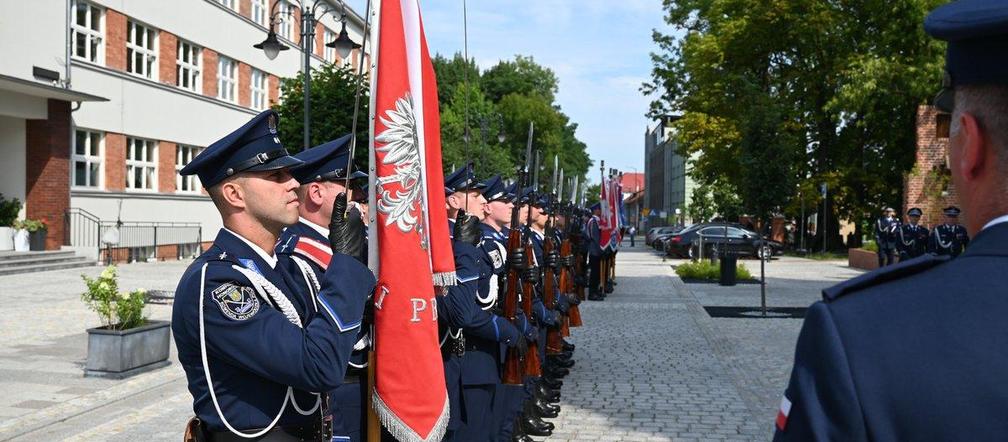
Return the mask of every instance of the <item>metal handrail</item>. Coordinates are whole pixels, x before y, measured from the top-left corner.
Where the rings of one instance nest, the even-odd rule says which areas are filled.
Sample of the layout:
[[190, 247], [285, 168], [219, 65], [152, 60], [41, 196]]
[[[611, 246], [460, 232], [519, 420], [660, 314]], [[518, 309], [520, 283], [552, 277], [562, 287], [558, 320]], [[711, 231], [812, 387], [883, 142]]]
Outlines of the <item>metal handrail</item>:
[[[202, 249], [202, 225], [197, 222], [157, 221], [108, 221], [102, 220], [92, 213], [80, 208], [70, 208], [65, 213], [65, 228], [64, 245], [89, 248], [93, 247], [99, 257], [104, 246], [109, 249], [105, 252], [110, 255], [114, 251], [130, 260], [141, 259], [140, 253], [147, 248], [153, 248], [155, 258], [160, 245], [192, 245]], [[110, 246], [102, 242], [106, 232], [114, 228], [118, 230], [119, 243]]]

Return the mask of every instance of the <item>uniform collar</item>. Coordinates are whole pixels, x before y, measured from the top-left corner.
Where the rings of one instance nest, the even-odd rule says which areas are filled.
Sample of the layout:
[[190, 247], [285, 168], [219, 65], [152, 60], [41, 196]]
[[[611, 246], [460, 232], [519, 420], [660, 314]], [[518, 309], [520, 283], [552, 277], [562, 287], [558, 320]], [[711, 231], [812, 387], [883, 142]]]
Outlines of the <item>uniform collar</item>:
[[298, 221], [316, 231], [324, 237], [328, 238], [330, 232], [328, 228], [323, 227], [308, 220], [300, 216]]
[[993, 219], [987, 223], [981, 228], [981, 232], [986, 229], [995, 225], [1008, 222], [1008, 213], [999, 217]]
[[269, 265], [271, 269], [276, 269], [277, 259], [273, 253], [269, 253], [247, 239], [233, 231], [225, 227], [222, 227], [222, 231], [226, 232], [245, 243], [251, 250], [258, 254], [261, 259]]

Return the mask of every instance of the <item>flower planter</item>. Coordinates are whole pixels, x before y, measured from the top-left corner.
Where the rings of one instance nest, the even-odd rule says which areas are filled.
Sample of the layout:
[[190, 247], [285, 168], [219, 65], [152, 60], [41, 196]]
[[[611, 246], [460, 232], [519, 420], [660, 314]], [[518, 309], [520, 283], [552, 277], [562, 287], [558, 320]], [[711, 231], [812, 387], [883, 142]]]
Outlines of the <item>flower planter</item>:
[[9, 251], [14, 249], [14, 243], [13, 239], [15, 231], [12, 227], [0, 227], [0, 251]]
[[22, 229], [16, 229], [14, 235], [13, 239], [14, 245], [14, 250], [20, 252], [26, 252], [30, 250], [29, 231]]
[[140, 373], [169, 365], [170, 321], [151, 321], [142, 326], [125, 330], [112, 330], [101, 327], [88, 329], [88, 346], [87, 359], [84, 372], [85, 376], [121, 379]]
[[874, 270], [878, 268], [878, 260], [876, 252], [858, 248], [848, 249], [848, 263], [849, 267], [867, 270]]
[[46, 250], [46, 244], [47, 230], [39, 230], [34, 232], [30, 232], [29, 237], [29, 251], [42, 251]]

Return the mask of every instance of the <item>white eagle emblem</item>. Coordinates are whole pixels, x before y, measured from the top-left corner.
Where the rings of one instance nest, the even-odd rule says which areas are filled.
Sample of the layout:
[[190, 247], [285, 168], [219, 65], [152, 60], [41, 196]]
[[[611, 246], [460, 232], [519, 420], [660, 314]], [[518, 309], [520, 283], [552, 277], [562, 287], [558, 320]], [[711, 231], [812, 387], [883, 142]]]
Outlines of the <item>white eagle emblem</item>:
[[[420, 235], [422, 248], [427, 249], [426, 239], [424, 234], [425, 216], [420, 206], [423, 188], [421, 184], [422, 168], [414, 108], [409, 93], [396, 101], [395, 107], [387, 110], [381, 120], [387, 129], [375, 136], [375, 150], [385, 153], [381, 163], [394, 166], [394, 173], [377, 179], [379, 188], [380, 198], [377, 202], [377, 210], [386, 216], [386, 226], [394, 223], [404, 233], [415, 231]], [[388, 184], [399, 183], [398, 189]]]

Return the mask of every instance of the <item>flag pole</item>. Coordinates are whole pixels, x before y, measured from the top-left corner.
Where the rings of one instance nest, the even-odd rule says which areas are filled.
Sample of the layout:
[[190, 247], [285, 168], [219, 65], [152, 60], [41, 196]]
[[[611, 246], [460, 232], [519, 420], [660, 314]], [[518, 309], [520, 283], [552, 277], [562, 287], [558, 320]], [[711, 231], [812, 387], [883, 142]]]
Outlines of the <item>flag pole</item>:
[[[366, 14], [368, 14], [365, 25], [371, 22], [372, 26], [368, 30], [371, 35], [364, 35], [365, 39], [370, 38], [373, 43], [369, 80], [369, 122], [368, 138], [369, 158], [368, 171], [369, 175], [368, 198], [368, 215], [369, 219], [368, 228], [369, 249], [368, 266], [377, 278], [379, 268], [378, 255], [377, 210], [377, 181], [376, 177], [377, 169], [374, 140], [377, 73], [377, 67], [379, 52], [378, 40], [380, 24], [380, 12], [382, 5], [382, 0], [373, 1], [368, 0]], [[376, 356], [375, 347], [377, 343], [376, 334], [377, 328], [371, 323], [371, 345], [367, 354], [368, 362], [366, 374], [366, 394], [364, 407], [366, 411], [366, 420], [362, 429], [364, 440], [371, 442], [381, 442], [381, 427], [374, 403], [376, 387]], [[363, 60], [364, 54], [362, 45], [361, 59]], [[356, 135], [356, 123], [352, 135]], [[360, 109], [355, 106], [355, 113]], [[349, 161], [353, 161], [352, 153]], [[374, 302], [373, 296], [369, 302]]]

